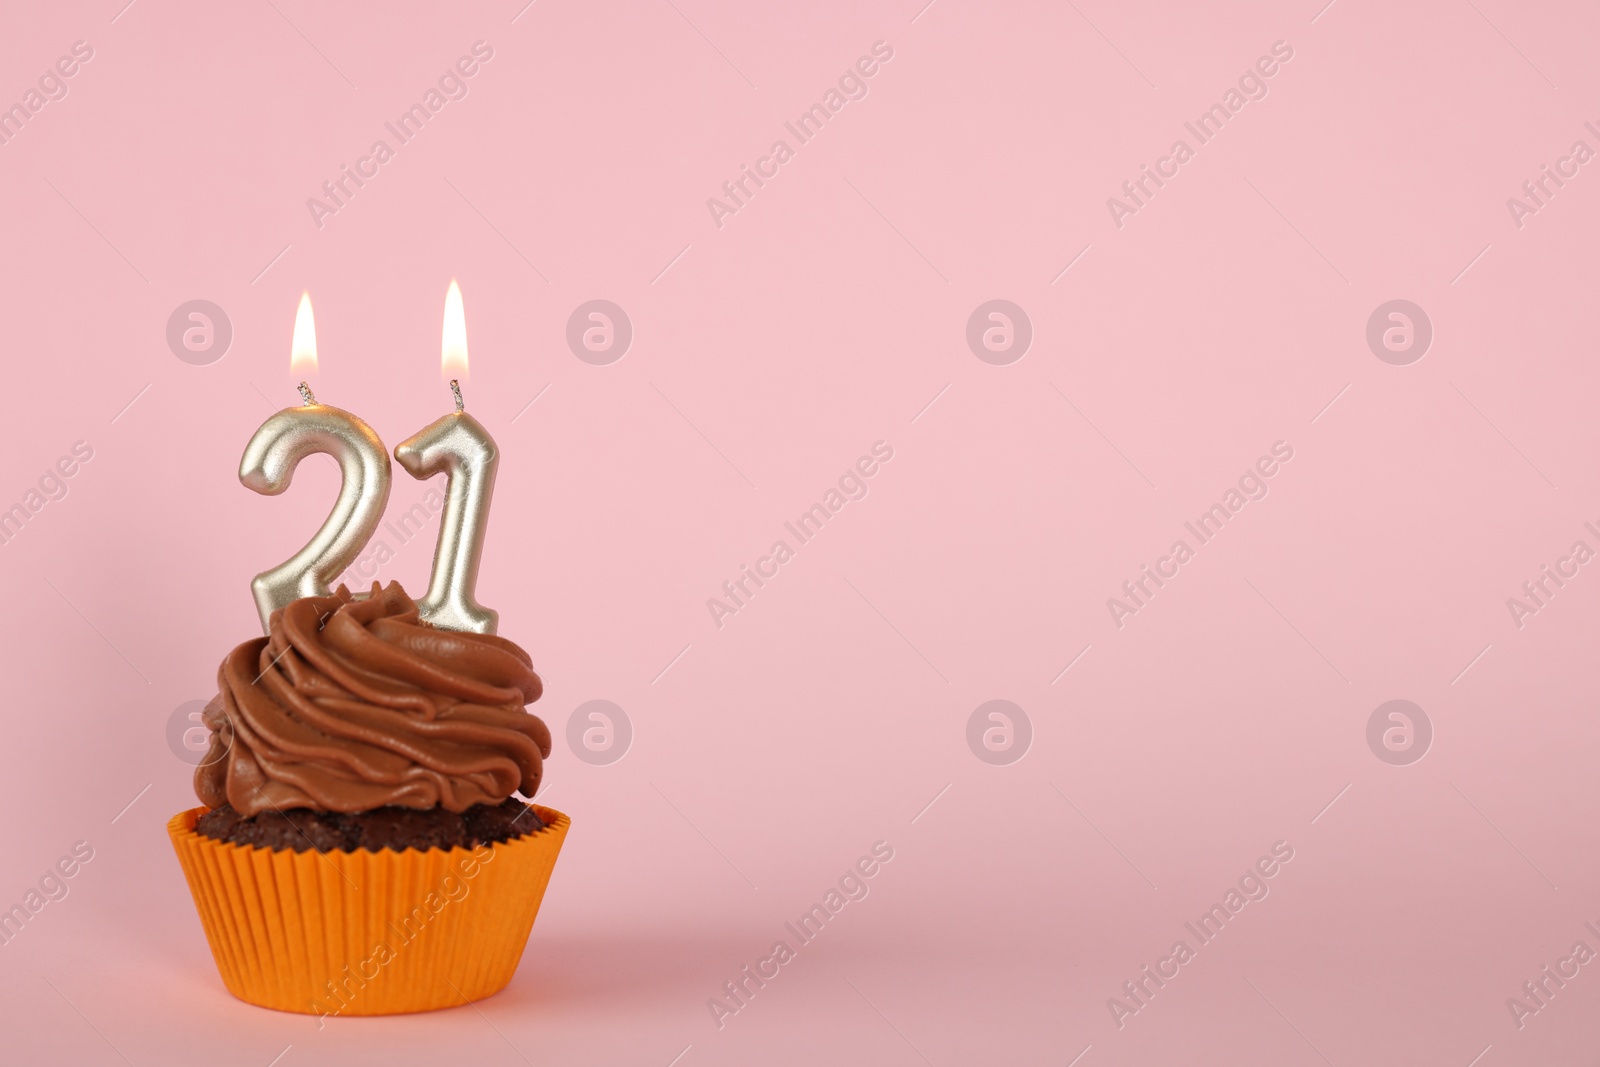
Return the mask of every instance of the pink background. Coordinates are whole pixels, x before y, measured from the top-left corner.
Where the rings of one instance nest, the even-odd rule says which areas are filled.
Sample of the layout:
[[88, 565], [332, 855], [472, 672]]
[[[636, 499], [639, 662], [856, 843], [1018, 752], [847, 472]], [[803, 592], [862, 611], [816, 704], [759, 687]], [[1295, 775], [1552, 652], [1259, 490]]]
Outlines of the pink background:
[[[0, 152], [8, 253], [0, 259], [0, 317], [11, 354], [0, 502], [8, 508], [80, 439], [95, 455], [0, 553], [9, 726], [0, 756], [0, 903], [9, 908], [78, 840], [95, 856], [0, 954], [6, 1062], [334, 1064], [381, 1047], [388, 1063], [730, 1064], [1578, 1064], [1600, 1056], [1600, 965], [1588, 965], [1519, 1030], [1505, 1002], [1600, 923], [1596, 686], [1600, 577], [1589, 565], [1519, 630], [1505, 602], [1600, 520], [1593, 266], [1600, 184], [1592, 162], [1519, 229], [1505, 203], [1600, 120], [1599, 13], [1577, 2], [1116, 4], [724, 3], [345, 5], [110, 2], [40, 6], [0, 33], [0, 102], [20, 98], [79, 39], [95, 54]], [[210, 695], [222, 654], [258, 630], [247, 581], [310, 537], [336, 491], [331, 465], [310, 461], [285, 497], [259, 498], [237, 484], [238, 454], [263, 417], [294, 400], [286, 362], [297, 297], [312, 292], [323, 361], [319, 395], [368, 419], [391, 447], [448, 408], [436, 366], [443, 293], [454, 276], [465, 293], [473, 366], [467, 401], [504, 451], [479, 596], [535, 658], [556, 743], [546, 790], [574, 826], [517, 979], [484, 1004], [410, 1018], [313, 1020], [236, 1003], [218, 981], [163, 824], [194, 797], [164, 731], [175, 707]], [[1296, 850], [1270, 887], [1120, 1030], [1106, 1004], [1278, 840]], [[705, 1004], [879, 839], [896, 858], [722, 1030]], [[738, 615], [715, 627], [705, 603], [879, 439], [895, 457]], [[1105, 603], [1280, 439], [1295, 457], [1137, 616], [1116, 627]], [[481, 39], [495, 52], [455, 100], [319, 230], [305, 202]], [[720, 229], [705, 205], [878, 40], [894, 53], [853, 100]], [[1294, 58], [1120, 230], [1105, 205], [1280, 39]], [[566, 347], [567, 316], [597, 297], [624, 307], [636, 336], [620, 362], [593, 367]], [[567, 717], [592, 698], [625, 708], [636, 735], [624, 760], [593, 767], [566, 747]], [[991, 698], [1020, 704], [1034, 728], [1025, 759], [993, 767], [967, 748], [967, 718]], [[1367, 747], [1367, 718], [1387, 699], [1415, 701], [1435, 730], [1425, 759], [1394, 767]], [[1367, 348], [1368, 315], [1393, 298], [1420, 304], [1435, 330], [1424, 359], [1394, 367]], [[996, 297], [1023, 307], [1035, 334], [1023, 359], [994, 367], [967, 348], [967, 316]], [[164, 339], [173, 309], [199, 298], [223, 307], [232, 347], [205, 367], [180, 362]], [[421, 594], [432, 530], [383, 571]], [[424, 491], [397, 469], [391, 515]]]

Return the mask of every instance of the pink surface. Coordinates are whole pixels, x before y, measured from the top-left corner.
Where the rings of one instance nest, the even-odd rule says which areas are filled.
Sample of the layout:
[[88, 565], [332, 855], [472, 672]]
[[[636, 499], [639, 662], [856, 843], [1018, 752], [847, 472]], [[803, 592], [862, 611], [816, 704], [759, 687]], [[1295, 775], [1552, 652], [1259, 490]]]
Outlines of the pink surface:
[[[40, 104], [0, 148], [7, 231], [0, 286], [10, 383], [0, 507], [40, 505], [0, 549], [0, 657], [11, 685], [0, 804], [8, 814], [0, 903], [18, 903], [78, 841], [94, 854], [0, 951], [6, 1063], [336, 1064], [381, 1047], [385, 1063], [738, 1064], [1573, 1064], [1600, 1054], [1600, 856], [1596, 639], [1600, 612], [1593, 240], [1600, 217], [1595, 9], [1577, 3], [1077, 4], [640, 2], [374, 6], [109, 2], [38, 7], [0, 33], [0, 101]], [[313, 1020], [240, 1005], [222, 989], [162, 826], [193, 794], [167, 733], [176, 708], [209, 697], [222, 654], [258, 630], [247, 581], [306, 540], [332, 503], [333, 466], [311, 461], [283, 498], [255, 497], [235, 477], [242, 446], [266, 414], [295, 400], [286, 369], [295, 303], [309, 289], [317, 311], [323, 399], [361, 414], [391, 446], [448, 409], [436, 364], [443, 294], [453, 276], [464, 289], [473, 365], [467, 400], [504, 452], [479, 597], [535, 657], [557, 746], [542, 799], [572, 815], [572, 832], [517, 979], [483, 1004], [413, 1018]], [[597, 699], [622, 708], [633, 733], [623, 760], [579, 759], [568, 736], [574, 710]], [[810, 944], [785, 931], [880, 840], [894, 855]], [[190, 300], [221, 307], [233, 332], [227, 352], [174, 354], [166, 324]], [[633, 335], [620, 360], [576, 346], [568, 319], [593, 299], [623, 308]], [[385, 130], [480, 41], [491, 51], [408, 143]], [[807, 544], [785, 531], [879, 443], [892, 451]], [[722, 1026], [707, 1003], [782, 938], [795, 956]], [[420, 594], [431, 561], [431, 525], [379, 569]], [[1388, 302], [1423, 311], [1432, 343], [1385, 349]], [[707, 608], [745, 565], [778, 568], [732, 615]], [[334, 214], [306, 206], [346, 165], [371, 174]], [[1187, 929], [1243, 880], [1238, 910], [1209, 944]], [[836, 86], [838, 111], [804, 142], [786, 128]], [[422, 500], [425, 487], [396, 470], [391, 516]], [[1170, 975], [1147, 1001], [1124, 992], [1146, 965]], [[1229, 518], [1205, 543], [1187, 528], [1216, 503]], [[1216, 102], [1230, 118], [1203, 142], [1188, 128]], [[781, 539], [793, 558], [759, 565]]]

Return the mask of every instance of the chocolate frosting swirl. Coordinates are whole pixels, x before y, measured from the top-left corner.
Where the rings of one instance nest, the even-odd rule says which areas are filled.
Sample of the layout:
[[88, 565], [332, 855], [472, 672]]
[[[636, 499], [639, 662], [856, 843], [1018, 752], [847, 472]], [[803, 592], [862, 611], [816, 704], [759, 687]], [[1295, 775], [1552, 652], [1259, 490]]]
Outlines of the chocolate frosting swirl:
[[552, 743], [546, 724], [523, 708], [541, 695], [542, 684], [524, 650], [498, 636], [441, 630], [421, 621], [416, 604], [396, 582], [357, 600], [342, 585], [333, 596], [299, 598], [271, 616], [269, 637], [243, 642], [226, 657], [218, 671], [219, 692], [202, 714], [212, 732], [209, 751], [195, 773], [197, 798], [214, 809], [226, 802], [246, 818], [264, 810], [302, 808], [349, 813], [390, 805], [460, 812], [475, 804], [498, 804], [516, 790], [531, 798], [537, 790]]

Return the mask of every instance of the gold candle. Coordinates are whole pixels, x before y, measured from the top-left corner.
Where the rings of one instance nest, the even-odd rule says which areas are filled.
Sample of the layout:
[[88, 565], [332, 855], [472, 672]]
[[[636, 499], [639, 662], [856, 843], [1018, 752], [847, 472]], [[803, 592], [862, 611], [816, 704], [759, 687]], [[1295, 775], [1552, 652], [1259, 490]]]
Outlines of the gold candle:
[[448, 479], [429, 591], [419, 603], [421, 618], [441, 628], [479, 633], [496, 633], [499, 613], [476, 602], [475, 587], [486, 533], [498, 460], [498, 447], [483, 425], [465, 411], [459, 380], [466, 377], [468, 365], [464, 310], [459, 286], [453, 279], [447, 293], [442, 340], [441, 365], [454, 397], [455, 409], [397, 446], [394, 459], [415, 478], [425, 479], [444, 472]]
[[[330, 594], [329, 582], [348, 567], [375, 532], [389, 497], [391, 469], [388, 451], [371, 426], [349, 412], [317, 402], [306, 380], [299, 383], [303, 404], [277, 412], [266, 420], [249, 441], [240, 463], [239, 478], [246, 487], [265, 495], [279, 495], [289, 487], [295, 468], [304, 457], [321, 452], [335, 457], [343, 480], [333, 510], [310, 541], [286, 561], [257, 575], [250, 584], [264, 630], [274, 612], [300, 597]], [[296, 317], [290, 369], [314, 371], [316, 364], [314, 322], [308, 294], [303, 294]]]

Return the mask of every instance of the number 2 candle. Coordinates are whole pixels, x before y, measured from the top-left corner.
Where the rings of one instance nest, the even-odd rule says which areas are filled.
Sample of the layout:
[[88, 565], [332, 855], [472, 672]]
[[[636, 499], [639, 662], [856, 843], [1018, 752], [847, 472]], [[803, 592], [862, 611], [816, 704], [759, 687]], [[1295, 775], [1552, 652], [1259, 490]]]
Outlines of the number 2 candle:
[[[241, 459], [239, 477], [245, 486], [264, 495], [279, 495], [289, 487], [295, 468], [304, 457], [319, 452], [333, 456], [339, 465], [343, 482], [333, 510], [313, 538], [287, 561], [254, 577], [251, 586], [264, 631], [273, 613], [301, 596], [330, 595], [329, 582], [349, 566], [376, 530], [389, 497], [391, 470], [388, 452], [373, 428], [351, 413], [318, 402], [303, 379], [298, 386], [304, 404], [275, 413], [254, 433]], [[292, 343], [291, 370], [314, 372], [317, 361], [314, 322], [309, 295], [303, 295], [297, 312]]]

